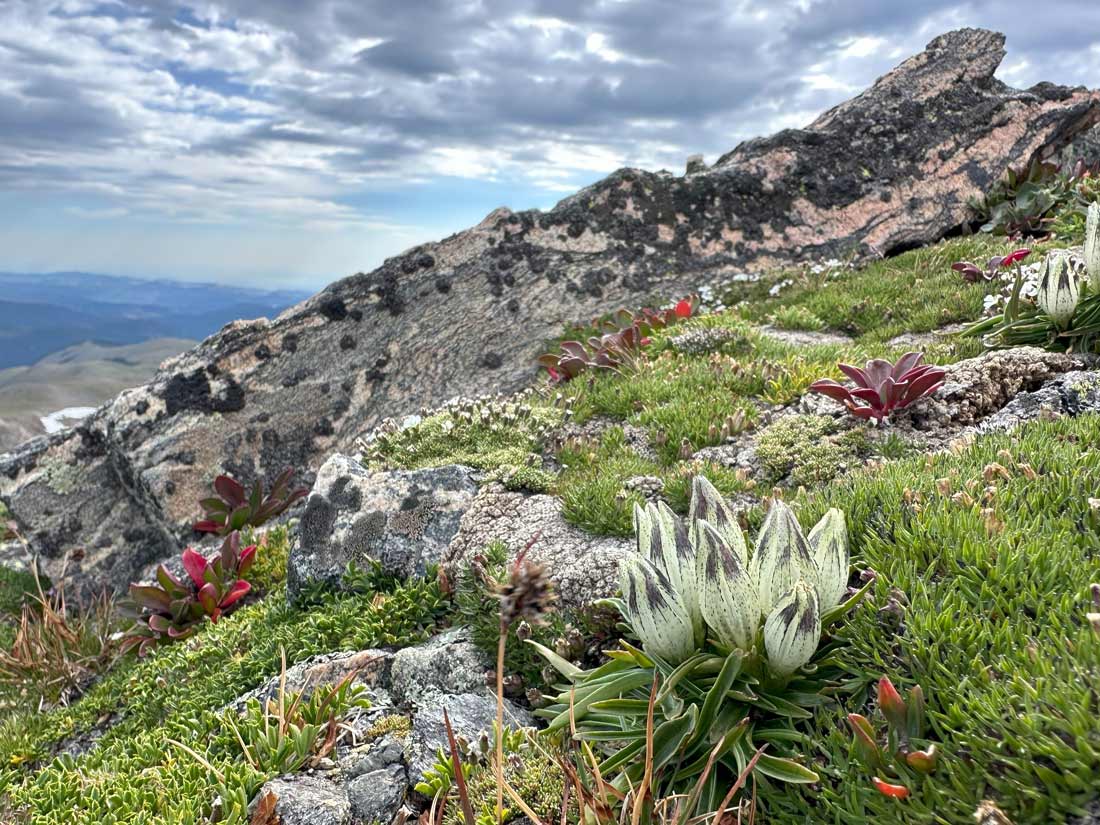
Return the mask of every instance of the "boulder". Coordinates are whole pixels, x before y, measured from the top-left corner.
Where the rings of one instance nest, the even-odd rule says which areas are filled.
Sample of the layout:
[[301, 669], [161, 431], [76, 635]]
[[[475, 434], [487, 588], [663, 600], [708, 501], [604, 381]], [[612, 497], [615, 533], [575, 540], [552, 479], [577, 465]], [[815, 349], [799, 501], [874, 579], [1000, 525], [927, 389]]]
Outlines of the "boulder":
[[501, 484], [490, 484], [481, 489], [472, 505], [463, 517], [459, 530], [443, 557], [443, 568], [453, 575], [460, 575], [474, 556], [492, 542], [504, 542], [512, 558], [534, 539], [525, 557], [544, 566], [555, 583], [562, 606], [569, 608], [586, 608], [596, 600], [614, 595], [618, 588], [618, 565], [620, 560], [635, 552], [632, 541], [616, 538], [594, 536], [567, 523], [562, 514], [562, 504], [556, 497], [507, 491]]
[[[1003, 34], [967, 28], [940, 36], [855, 98], [828, 111], [806, 127], [744, 142], [704, 170], [683, 177], [622, 168], [544, 212], [497, 209], [473, 228], [393, 257], [373, 272], [345, 278], [275, 319], [232, 323], [191, 351], [165, 364], [149, 384], [124, 392], [65, 438], [42, 440], [0, 463], [0, 496], [55, 575], [65, 555], [105, 542], [78, 572], [92, 584], [125, 587], [116, 572], [141, 568], [129, 556], [157, 552], [166, 533], [185, 541], [200, 498], [217, 472], [269, 481], [287, 465], [312, 474], [332, 452], [350, 450], [358, 436], [384, 419], [460, 394], [515, 391], [531, 380], [540, 348], [569, 322], [690, 292], [738, 273], [815, 258], [886, 255], [936, 240], [971, 219], [967, 200], [983, 193], [1010, 167], [1051, 155], [1100, 120], [1100, 92], [1043, 83], [1024, 91], [1008, 87], [993, 76], [1005, 53]], [[71, 463], [83, 474], [103, 474], [102, 489], [131, 518], [117, 528], [83, 516], [102, 507], [100, 485], [81, 485], [43, 507], [39, 467]], [[131, 526], [143, 541], [109, 539]], [[96, 446], [93, 455], [77, 455], [72, 440]]]
[[350, 562], [364, 569], [371, 560], [380, 562], [387, 573], [404, 578], [425, 573], [427, 566], [437, 564], [459, 528], [460, 519], [472, 503], [478, 490], [470, 469], [456, 465], [409, 471], [372, 472], [350, 457], [337, 453], [322, 465], [300, 521], [298, 539], [289, 556], [287, 574], [288, 598], [294, 599], [313, 582], [337, 588]]
[[298, 774], [278, 777], [267, 782], [262, 786], [252, 804], [251, 821], [254, 825], [351, 825], [351, 806], [346, 788], [326, 777], [318, 775]]
[[430, 707], [439, 696], [473, 692], [486, 686], [486, 673], [491, 670], [492, 662], [470, 641], [469, 632], [466, 628], [456, 628], [444, 632], [423, 644], [398, 651], [394, 654], [391, 670], [391, 692], [395, 702], [406, 707]]
[[356, 777], [347, 784], [347, 793], [354, 821], [369, 825], [373, 823], [390, 823], [401, 806], [405, 798], [409, 784], [405, 768], [399, 764], [392, 764], [387, 767]]

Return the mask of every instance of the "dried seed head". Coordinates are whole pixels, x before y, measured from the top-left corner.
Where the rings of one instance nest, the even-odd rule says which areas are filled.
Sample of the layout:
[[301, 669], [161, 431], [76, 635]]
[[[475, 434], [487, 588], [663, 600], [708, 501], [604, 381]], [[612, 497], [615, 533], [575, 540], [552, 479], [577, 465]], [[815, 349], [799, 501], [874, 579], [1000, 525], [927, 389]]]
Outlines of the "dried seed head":
[[1005, 480], [1011, 480], [1011, 475], [1005, 466], [999, 463], [994, 462], [987, 465], [983, 470], [983, 478], [986, 484], [990, 484], [998, 477], [1002, 478]]
[[950, 495], [951, 487], [951, 481], [947, 478], [940, 478], [935, 482], [937, 491], [941, 496], [946, 496]]
[[682, 439], [679, 451], [679, 458], [682, 460], [688, 460], [692, 458], [695, 451], [690, 441], [686, 438]]
[[499, 586], [497, 594], [500, 601], [500, 613], [502, 625], [507, 627], [520, 619], [525, 619], [532, 624], [539, 623], [554, 601], [553, 587], [547, 572], [540, 564], [524, 559], [518, 559], [512, 570], [508, 580]]
[[1022, 463], [1017, 466], [1017, 470], [1029, 481], [1033, 481], [1038, 478], [1038, 474], [1028, 463]]

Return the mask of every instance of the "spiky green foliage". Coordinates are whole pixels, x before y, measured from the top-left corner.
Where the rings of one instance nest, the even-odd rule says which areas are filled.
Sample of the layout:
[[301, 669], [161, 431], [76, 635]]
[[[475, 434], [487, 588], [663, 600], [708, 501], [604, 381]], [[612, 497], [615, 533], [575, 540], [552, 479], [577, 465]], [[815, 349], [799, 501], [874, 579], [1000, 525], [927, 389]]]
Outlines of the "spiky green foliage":
[[[835, 709], [820, 711], [806, 734], [816, 750], [821, 780], [815, 790], [766, 795], [762, 812], [770, 824], [795, 825], [810, 821], [920, 823], [969, 821], [982, 799], [994, 799], [1016, 825], [1065, 822], [1098, 795], [1094, 779], [1100, 769], [1100, 711], [1096, 691], [1100, 670], [1100, 640], [1086, 621], [1090, 583], [1100, 580], [1100, 535], [1089, 520], [1089, 500], [1100, 486], [1100, 453], [1081, 448], [1100, 439], [1100, 416], [1087, 417], [1032, 423], [1017, 435], [988, 437], [959, 455], [944, 454], [906, 460], [819, 490], [807, 498], [800, 517], [810, 521], [832, 506], [844, 506], [857, 563], [877, 570], [873, 601], [884, 613], [864, 605], [843, 629], [845, 667], [869, 688]], [[903, 688], [919, 682], [925, 690], [931, 734], [943, 749], [937, 771], [928, 777], [909, 776], [911, 793], [904, 802], [885, 797], [867, 781], [867, 769], [853, 750], [845, 713], [864, 713], [870, 685], [884, 672]], [[994, 488], [984, 503], [956, 495], [971, 481]]]
[[[186, 743], [225, 778], [224, 786], [231, 792], [222, 807], [223, 822], [245, 822], [243, 805], [268, 776], [243, 760], [238, 740], [217, 712], [221, 707], [279, 672], [280, 649], [285, 649], [290, 664], [332, 650], [415, 644], [433, 632], [446, 608], [436, 582], [414, 580], [387, 593], [329, 595], [323, 602], [303, 610], [288, 604], [282, 578], [288, 544], [285, 529], [272, 530], [254, 571], [254, 584], [267, 595], [215, 624], [206, 623], [187, 643], [159, 648], [144, 659], [127, 659], [69, 707], [42, 714], [17, 713], [0, 718], [0, 813], [8, 806], [12, 819], [22, 810], [35, 825], [113, 823], [193, 823], [207, 820], [222, 781], [204, 765], [168, 743], [170, 739]], [[53, 756], [55, 747], [73, 737], [97, 737], [96, 746], [81, 756]], [[100, 726], [105, 719], [113, 722], [105, 733]]]
[[[594, 743], [604, 756], [599, 768], [623, 794], [648, 776], [658, 799], [704, 787], [687, 815], [713, 814], [726, 788], [742, 771], [762, 742], [770, 751], [756, 762], [761, 774], [784, 782], [813, 783], [818, 776], [798, 759], [798, 736], [790, 721], [812, 717], [810, 710], [823, 704], [825, 690], [838, 690], [836, 659], [829, 645], [818, 651], [822, 635], [857, 602], [862, 593], [839, 605], [848, 581], [848, 541], [842, 513], [829, 509], [807, 538], [791, 511], [779, 500], [773, 501], [751, 554], [735, 518], [720, 494], [704, 477], [695, 477], [687, 526], [664, 505], [636, 507], [634, 516], [638, 555], [622, 563], [620, 613], [643, 649], [624, 643], [604, 665], [585, 672], [545, 648], [535, 645], [566, 681], [552, 705], [539, 713], [551, 719], [549, 730], [576, 730], [579, 740]], [[641, 758], [652, 729], [654, 756]], [[804, 669], [817, 653], [820, 661]]]

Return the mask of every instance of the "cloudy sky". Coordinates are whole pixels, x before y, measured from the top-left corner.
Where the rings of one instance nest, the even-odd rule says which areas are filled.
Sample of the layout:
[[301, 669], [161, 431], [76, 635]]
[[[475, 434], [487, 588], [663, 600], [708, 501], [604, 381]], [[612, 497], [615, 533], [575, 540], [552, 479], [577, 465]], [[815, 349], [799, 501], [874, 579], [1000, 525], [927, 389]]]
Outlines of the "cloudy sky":
[[474, 223], [496, 206], [542, 207], [624, 165], [681, 171], [687, 154], [703, 152], [709, 161], [746, 138], [806, 123], [823, 109], [847, 98], [941, 32], [966, 24], [1006, 31], [1009, 53], [998, 76], [1019, 87], [1044, 80], [1100, 86], [1100, 2], [1086, 0], [1001, 0], [960, 4], [954, 0], [797, 0], [764, 3], [711, 0], [171, 0], [0, 0], [0, 270], [37, 271], [64, 269], [314, 288], [377, 263], [415, 243], [440, 237]]

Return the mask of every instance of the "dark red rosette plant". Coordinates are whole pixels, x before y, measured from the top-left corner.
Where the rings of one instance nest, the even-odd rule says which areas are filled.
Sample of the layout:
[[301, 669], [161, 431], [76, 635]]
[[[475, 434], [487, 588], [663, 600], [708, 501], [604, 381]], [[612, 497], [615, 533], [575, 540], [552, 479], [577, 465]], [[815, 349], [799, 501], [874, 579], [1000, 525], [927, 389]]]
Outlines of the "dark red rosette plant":
[[933, 393], [943, 385], [946, 372], [940, 367], [920, 363], [924, 353], [908, 352], [894, 364], [882, 359], [869, 360], [863, 369], [845, 364], [838, 364], [838, 368], [856, 384], [852, 389], [831, 379], [821, 379], [810, 385], [810, 391], [825, 395], [846, 405], [852, 414], [859, 418], [882, 422], [895, 410], [903, 408]]
[[584, 371], [598, 369], [618, 371], [631, 365], [643, 348], [650, 343], [650, 335], [655, 331], [669, 327], [682, 320], [692, 317], [698, 304], [698, 297], [693, 295], [679, 301], [673, 307], [662, 310], [643, 309], [636, 314], [623, 309], [603, 321], [593, 321], [592, 327], [607, 330], [604, 334], [589, 337], [586, 343], [576, 340], [561, 342], [559, 353], [545, 353], [536, 360], [545, 368], [554, 382], [568, 382]]
[[1005, 269], [1018, 264], [1032, 252], [1029, 248], [1020, 248], [1004, 256], [993, 256], [988, 262], [984, 270], [973, 263], [966, 261], [960, 261], [952, 264], [951, 268], [960, 273], [965, 281], [969, 283], [975, 283], [981, 281], [991, 281], [995, 280], [1000, 269]]
[[269, 494], [265, 498], [261, 482], [257, 481], [247, 496], [243, 486], [228, 476], [218, 476], [214, 483], [217, 495], [200, 502], [208, 518], [194, 524], [195, 531], [215, 533], [224, 537], [220, 550], [209, 558], [189, 546], [182, 552], [181, 561], [186, 576], [182, 579], [173, 574], [164, 564], [158, 565], [154, 584], [130, 584], [129, 593], [132, 603], [129, 607], [136, 621], [120, 643], [121, 652], [136, 650], [142, 657], [159, 643], [187, 638], [207, 619], [215, 623], [251, 591], [251, 585], [245, 578], [256, 558], [257, 545], [241, 548], [240, 529], [246, 526], [258, 527], [282, 513], [309, 492], [305, 489], [289, 490], [293, 470], [288, 469], [278, 477]]

